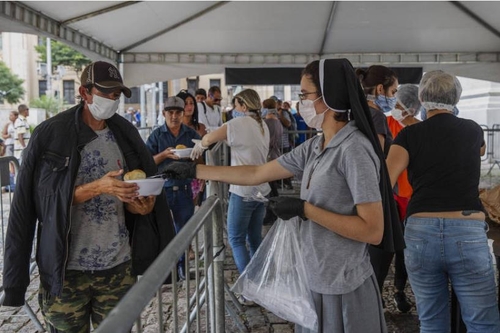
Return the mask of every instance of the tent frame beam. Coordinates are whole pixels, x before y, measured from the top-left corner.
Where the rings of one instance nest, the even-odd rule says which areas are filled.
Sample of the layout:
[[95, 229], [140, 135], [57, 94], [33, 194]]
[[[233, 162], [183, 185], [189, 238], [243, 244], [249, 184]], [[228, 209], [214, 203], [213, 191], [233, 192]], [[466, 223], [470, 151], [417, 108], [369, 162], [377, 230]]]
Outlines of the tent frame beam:
[[321, 55], [323, 54], [324, 48], [329, 34], [331, 30], [331, 27], [333, 23], [333, 19], [338, 5], [338, 1], [333, 1], [332, 4], [330, 12], [328, 21], [323, 35], [323, 39], [318, 53]]
[[42, 35], [62, 42], [75, 48], [85, 54], [95, 59], [100, 58], [106, 58], [116, 62], [118, 58], [117, 52], [111, 48], [95, 39], [66, 26], [55, 20], [21, 3], [12, 1], [0, 1], [0, 18], [4, 18], [18, 23], [36, 30]]
[[282, 55], [272, 54], [233, 54], [213, 53], [209, 54], [189, 53], [127, 53], [123, 54], [123, 62], [130, 64], [143, 64], [147, 63], [160, 64], [172, 64], [176, 63], [193, 64], [248, 65], [303, 65], [315, 60], [323, 58], [348, 58], [354, 66], [377, 64], [404, 65], [445, 64], [497, 63], [500, 63], [500, 52], [491, 52], [489, 53], [348, 53], [326, 54], [321, 55], [317, 54], [286, 54]]
[[450, 1], [450, 3], [454, 5], [468, 16], [477, 22], [485, 28], [496, 36], [500, 38], [500, 33], [497, 29], [492, 26], [482, 18], [463, 5], [460, 1]]
[[61, 22], [62, 25], [67, 25], [90, 18], [113, 11], [132, 5], [142, 2], [140, 1], [125, 1], [112, 6], [111, 6], [98, 10], [74, 17]]
[[174, 24], [145, 38], [125, 47], [120, 52], [125, 53], [136, 47], [148, 42], [158, 37], [178, 28], [216, 9], [230, 2], [231, 1], [219, 1], [213, 5], [186, 18], [177, 23]]

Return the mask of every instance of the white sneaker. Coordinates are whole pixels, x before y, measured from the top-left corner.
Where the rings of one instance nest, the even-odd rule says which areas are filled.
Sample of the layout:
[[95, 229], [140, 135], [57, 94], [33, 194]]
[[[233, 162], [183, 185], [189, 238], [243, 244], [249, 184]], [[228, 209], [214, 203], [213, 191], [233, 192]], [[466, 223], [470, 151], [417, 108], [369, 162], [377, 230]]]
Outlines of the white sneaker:
[[256, 304], [255, 302], [245, 299], [243, 295], [238, 295], [240, 296], [237, 296], [238, 301], [241, 305], [246, 306], [255, 306]]

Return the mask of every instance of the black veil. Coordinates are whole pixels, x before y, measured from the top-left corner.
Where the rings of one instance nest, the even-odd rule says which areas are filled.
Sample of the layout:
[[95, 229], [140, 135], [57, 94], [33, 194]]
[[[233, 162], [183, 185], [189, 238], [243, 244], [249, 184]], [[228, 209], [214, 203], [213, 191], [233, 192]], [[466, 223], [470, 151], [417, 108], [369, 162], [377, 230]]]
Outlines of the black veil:
[[381, 162], [379, 187], [381, 192], [384, 215], [384, 232], [382, 242], [375, 247], [392, 252], [404, 249], [405, 246], [401, 224], [399, 220], [397, 209], [383, 152], [373, 124], [372, 117], [363, 91], [360, 83], [355, 74], [352, 64], [346, 59], [321, 59], [319, 65], [319, 77], [323, 99], [325, 103], [329, 108], [337, 110], [351, 110], [351, 119], [355, 121], [357, 127], [368, 138], [372, 145]]

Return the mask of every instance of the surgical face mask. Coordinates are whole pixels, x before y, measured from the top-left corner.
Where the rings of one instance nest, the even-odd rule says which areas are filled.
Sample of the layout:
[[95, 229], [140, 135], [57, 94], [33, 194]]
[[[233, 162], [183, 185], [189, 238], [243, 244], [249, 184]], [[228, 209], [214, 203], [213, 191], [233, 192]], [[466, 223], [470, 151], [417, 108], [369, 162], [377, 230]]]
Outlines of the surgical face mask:
[[389, 112], [393, 109], [394, 109], [397, 103], [397, 101], [396, 97], [387, 97], [384, 95], [378, 95], [375, 100], [375, 104], [379, 106], [384, 113]]
[[391, 114], [393, 118], [397, 121], [401, 123], [408, 115], [403, 116], [403, 112], [406, 112], [396, 108], [395, 108], [391, 110]]
[[301, 100], [300, 113], [305, 122], [309, 127], [320, 129], [324, 119], [324, 115], [328, 108], [320, 114], [317, 114], [314, 105], [314, 103], [322, 97], [318, 97], [317, 99], [313, 100]]
[[232, 113], [232, 117], [234, 118], [243, 117], [247, 115], [247, 113], [246, 112], [242, 112], [235, 109], [233, 109]]
[[264, 118], [265, 118], [268, 113], [268, 109], [266, 108], [262, 108], [261, 111], [261, 117]]
[[118, 109], [120, 100], [119, 99], [113, 100], [102, 97], [97, 95], [93, 95], [93, 103], [88, 105], [90, 111], [92, 115], [97, 121], [104, 120], [111, 118], [115, 114]]

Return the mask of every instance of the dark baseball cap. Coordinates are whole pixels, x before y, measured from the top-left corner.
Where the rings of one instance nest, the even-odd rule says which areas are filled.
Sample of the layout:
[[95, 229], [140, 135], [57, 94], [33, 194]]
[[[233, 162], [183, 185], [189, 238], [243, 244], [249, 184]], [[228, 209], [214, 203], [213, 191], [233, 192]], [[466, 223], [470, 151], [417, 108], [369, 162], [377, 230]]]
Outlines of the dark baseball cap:
[[175, 96], [170, 96], [172, 97], [168, 97], [164, 104], [164, 109], [165, 111], [174, 110], [179, 110], [184, 111], [185, 104], [183, 100], [179, 97]]
[[82, 73], [81, 78], [81, 85], [86, 86], [92, 84], [98, 89], [103, 90], [120, 88], [123, 93], [127, 98], [131, 98], [131, 90], [123, 84], [123, 80], [119, 71], [114, 65], [107, 62], [101, 61], [97, 61], [86, 66]]

